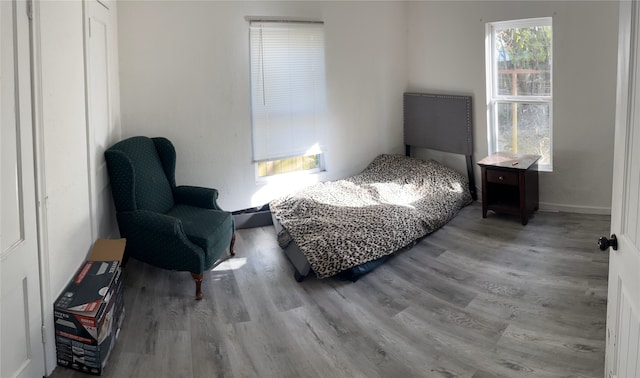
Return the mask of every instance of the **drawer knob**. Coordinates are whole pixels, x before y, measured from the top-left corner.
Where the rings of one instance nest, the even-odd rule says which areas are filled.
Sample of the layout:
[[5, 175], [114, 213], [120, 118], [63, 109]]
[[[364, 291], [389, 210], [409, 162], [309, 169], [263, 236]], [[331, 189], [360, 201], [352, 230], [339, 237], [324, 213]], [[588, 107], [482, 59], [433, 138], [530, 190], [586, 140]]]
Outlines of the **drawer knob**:
[[499, 176], [498, 178], [501, 182], [502, 180], [503, 182], [504, 178], [503, 176]]

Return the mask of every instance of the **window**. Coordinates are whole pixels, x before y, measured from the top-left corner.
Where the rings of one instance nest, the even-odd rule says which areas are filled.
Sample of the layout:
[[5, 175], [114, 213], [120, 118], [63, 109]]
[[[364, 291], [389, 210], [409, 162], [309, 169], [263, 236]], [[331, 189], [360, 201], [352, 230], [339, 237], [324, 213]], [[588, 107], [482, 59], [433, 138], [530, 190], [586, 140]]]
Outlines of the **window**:
[[522, 20], [491, 23], [487, 24], [487, 83], [489, 152], [506, 151], [518, 153], [542, 155], [542, 159], [538, 162], [540, 170], [552, 171], [552, 18], [538, 18]]
[[253, 160], [257, 165], [258, 176], [262, 177], [295, 171], [319, 171], [321, 166], [323, 148], [322, 137], [326, 110], [324, 42], [323, 23], [252, 21], [250, 25], [250, 46], [252, 133]]

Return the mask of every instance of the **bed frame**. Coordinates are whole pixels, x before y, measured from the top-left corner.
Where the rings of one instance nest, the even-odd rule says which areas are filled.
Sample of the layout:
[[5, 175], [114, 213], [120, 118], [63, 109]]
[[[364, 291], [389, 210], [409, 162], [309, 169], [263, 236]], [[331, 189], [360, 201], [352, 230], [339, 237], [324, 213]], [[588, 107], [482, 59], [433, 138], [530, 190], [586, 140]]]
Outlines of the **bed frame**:
[[[448, 95], [415, 93], [405, 93], [403, 98], [404, 116], [404, 140], [406, 157], [411, 155], [411, 147], [416, 147], [463, 155], [465, 156], [469, 188], [473, 200], [477, 200], [477, 195], [473, 171], [472, 156], [473, 152], [472, 123], [472, 101], [471, 96]], [[294, 277], [299, 283], [311, 272], [311, 267], [306, 258], [295, 242], [291, 242], [283, 251], [295, 267]], [[282, 229], [280, 223], [273, 217], [276, 236]]]

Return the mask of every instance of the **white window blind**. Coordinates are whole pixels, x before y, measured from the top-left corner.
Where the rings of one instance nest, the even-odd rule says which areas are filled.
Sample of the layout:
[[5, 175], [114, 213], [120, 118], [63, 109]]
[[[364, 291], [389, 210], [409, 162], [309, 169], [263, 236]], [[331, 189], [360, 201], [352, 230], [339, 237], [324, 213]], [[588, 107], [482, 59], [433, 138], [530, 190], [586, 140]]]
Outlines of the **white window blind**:
[[252, 137], [254, 162], [266, 161], [322, 153], [323, 143], [321, 139], [325, 117], [326, 101], [324, 57], [324, 35], [322, 23], [258, 22], [250, 23], [250, 51], [252, 110]]

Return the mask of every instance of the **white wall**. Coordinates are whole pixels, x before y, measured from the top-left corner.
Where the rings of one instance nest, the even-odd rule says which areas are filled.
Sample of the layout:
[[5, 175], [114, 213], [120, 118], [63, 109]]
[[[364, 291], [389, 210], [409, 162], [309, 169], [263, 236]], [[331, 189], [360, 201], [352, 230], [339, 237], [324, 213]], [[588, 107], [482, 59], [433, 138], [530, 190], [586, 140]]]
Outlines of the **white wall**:
[[[474, 162], [487, 155], [487, 130], [485, 76], [485, 23], [494, 21], [553, 16], [554, 52], [554, 105], [553, 142], [554, 164], [552, 173], [540, 172], [540, 194], [541, 208], [585, 212], [606, 213], [610, 212], [613, 153], [617, 50], [618, 4], [614, 1], [466, 1], [408, 2], [408, 78], [410, 90], [474, 95]], [[480, 187], [480, 170], [476, 167], [477, 183]]]
[[[320, 19], [325, 21], [329, 115], [330, 150], [327, 155], [328, 173], [313, 178], [324, 180], [339, 178], [359, 171], [379, 152], [402, 152], [402, 130], [401, 95], [404, 90], [468, 94], [474, 96], [474, 160], [478, 161], [487, 154], [484, 36], [486, 22], [552, 15], [554, 27], [554, 173], [541, 173], [540, 192], [542, 208], [592, 212], [609, 212], [610, 205], [617, 40], [617, 1], [534, 1], [316, 2], [275, 2], [127, 1], [120, 4], [120, 59], [122, 90], [123, 135], [164, 135], [173, 140], [178, 151], [177, 183], [210, 186], [220, 189], [220, 204], [229, 211], [260, 205], [283, 192], [273, 185], [256, 184], [250, 149], [250, 118], [247, 16], [276, 16]], [[286, 190], [296, 187], [288, 182]]]
[[249, 56], [247, 16], [273, 16], [323, 20], [325, 25], [327, 94], [329, 111], [327, 173], [318, 176], [322, 180], [340, 178], [360, 171], [378, 154], [384, 152], [402, 152], [402, 94], [406, 87], [406, 5], [401, 2], [306, 2], [127, 1], [119, 4], [119, 34], [123, 137], [136, 135], [165, 136], [174, 141], [178, 156], [176, 174], [178, 184], [202, 185], [220, 189], [220, 205], [229, 211], [261, 205], [301, 183], [299, 179], [283, 186], [256, 184], [254, 166], [251, 161]]
[[[36, 126], [40, 135], [41, 154], [39, 164], [43, 176], [41, 200], [45, 203], [42, 251], [44, 302], [44, 323], [47, 330], [47, 373], [51, 372], [55, 366], [55, 350], [52, 307], [55, 300], [85, 258], [94, 241], [90, 220], [90, 211], [87, 136], [87, 123], [85, 103], [85, 70], [83, 28], [83, 4], [81, 0], [69, 1], [44, 1], [36, 3], [35, 70], [35, 88]], [[112, 102], [113, 141], [119, 138], [119, 115], [117, 54], [111, 60], [112, 80], [111, 85], [115, 93]], [[111, 24], [117, 25], [116, 3], [111, 2]], [[117, 51], [117, 35], [113, 33], [111, 51]], [[98, 214], [100, 218], [113, 219], [112, 214]], [[118, 235], [114, 228], [112, 235]]]

